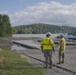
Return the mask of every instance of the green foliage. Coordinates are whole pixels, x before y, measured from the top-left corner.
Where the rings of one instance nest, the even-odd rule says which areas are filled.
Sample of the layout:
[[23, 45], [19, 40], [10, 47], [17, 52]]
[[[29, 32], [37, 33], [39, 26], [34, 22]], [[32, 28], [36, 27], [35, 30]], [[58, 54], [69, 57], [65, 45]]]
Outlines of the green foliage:
[[17, 30], [16, 28], [12, 28], [12, 34], [14, 34], [18, 31]]
[[32, 28], [30, 26], [29, 28], [25, 28], [24, 31], [26, 34], [31, 34], [32, 32]]
[[0, 14], [0, 36], [4, 37], [5, 36], [10, 36], [11, 34], [11, 26], [9, 18], [9, 16], [5, 14], [4, 15]]
[[52, 33], [60, 33], [65, 32], [63, 33], [72, 32], [76, 33], [76, 28], [75, 27], [65, 26], [60, 26], [47, 24], [38, 23], [40, 24], [35, 24], [27, 25], [15, 26], [15, 27], [17, 30], [17, 34], [44, 34], [49, 31]]

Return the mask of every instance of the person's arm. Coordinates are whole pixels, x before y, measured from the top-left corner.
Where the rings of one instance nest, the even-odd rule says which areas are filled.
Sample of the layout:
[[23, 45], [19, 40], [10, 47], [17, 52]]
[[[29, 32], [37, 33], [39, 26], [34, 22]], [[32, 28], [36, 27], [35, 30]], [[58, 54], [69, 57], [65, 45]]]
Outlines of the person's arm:
[[43, 46], [41, 46], [41, 50], [43, 53]]
[[43, 53], [43, 44], [42, 46], [43, 42], [43, 39], [41, 42], [41, 50]]
[[55, 52], [55, 47], [53, 46], [52, 46], [54, 54]]
[[53, 51], [55, 54], [55, 49], [54, 45], [55, 45], [53, 40], [51, 38], [52, 46]]

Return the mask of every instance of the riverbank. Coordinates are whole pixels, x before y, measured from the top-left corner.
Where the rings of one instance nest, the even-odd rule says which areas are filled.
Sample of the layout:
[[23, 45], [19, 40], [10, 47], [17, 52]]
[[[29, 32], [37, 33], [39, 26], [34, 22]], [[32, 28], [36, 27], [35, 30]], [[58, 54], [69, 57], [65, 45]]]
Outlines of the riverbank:
[[[31, 66], [34, 67], [30, 69], [33, 69], [35, 67], [35, 69], [38, 68], [39, 70], [38, 71], [40, 70], [42, 70], [40, 71], [41, 72], [41, 75], [43, 74], [43, 75], [76, 75], [74, 74], [75, 73], [75, 69], [76, 69], [75, 65], [76, 65], [76, 62], [75, 59], [76, 59], [76, 50], [75, 49], [76, 49], [76, 46], [74, 45], [67, 46], [65, 53], [66, 53], [65, 61], [66, 60], [65, 63], [61, 65], [58, 65], [56, 64], [58, 62], [58, 58], [57, 58], [58, 57], [58, 48], [57, 48], [57, 45], [55, 47], [56, 48], [56, 53], [55, 54], [53, 54], [53, 64], [54, 64], [52, 69], [46, 69], [46, 70], [43, 68], [45, 64], [44, 64], [44, 57], [43, 57], [43, 54], [40, 49], [39, 50], [38, 49], [26, 49], [22, 51], [22, 50], [16, 51], [15, 49], [12, 53], [15, 51], [15, 53], [18, 52], [19, 55], [20, 55], [20, 58], [18, 58], [18, 59], [24, 59], [22, 61], [23, 62], [25, 59], [28, 60]], [[32, 45], [34, 45], [35, 46], [38, 45], [40, 47], [40, 45], [39, 42], [37, 42], [37, 39], [40, 39], [41, 38], [42, 39], [44, 37], [40, 36], [40, 34], [39, 34], [40, 37], [36, 36], [36, 33], [35, 36], [31, 36], [29, 37], [30, 34], [29, 35], [27, 35], [24, 37], [21, 35], [21, 37], [19, 37], [18, 36], [14, 38], [20, 38], [14, 41], [20, 41], [21, 44], [21, 40], [24, 42], [24, 45], [25, 43], [28, 44], [28, 45], [31, 44], [31, 43], [28, 43], [28, 40], [27, 40], [28, 38], [30, 38], [35, 41], [32, 42]], [[11, 65], [8, 65], [9, 63], [6, 64], [3, 64], [5, 67], [4, 68], [6, 67], [6, 68], [9, 68], [9, 66], [11, 66], [11, 68], [13, 68], [13, 64], [11, 63]], [[23, 63], [21, 65], [24, 65], [24, 66], [20, 66], [20, 69], [23, 70], [25, 69], [25, 67], [24, 67], [25, 66]], [[3, 48], [2, 47], [3, 50], [5, 52], [5, 51], [8, 52], [8, 51], [6, 51], [7, 50], [11, 51], [11, 50], [5, 48], [5, 50], [4, 50], [4, 45]], [[11, 53], [8, 54], [8, 53], [4, 53], [5, 55], [4, 56], [6, 56], [6, 54], [9, 55], [9, 59], [11, 56], [9, 54], [13, 55]], [[17, 56], [14, 56], [14, 58], [16, 61], [20, 61], [20, 60], [17, 60], [17, 58], [16, 58]], [[19, 62], [15, 63], [16, 64], [19, 66], [18, 64], [20, 64]], [[54, 39], [56, 35], [54, 37], [52, 36], [52, 38]], [[38, 70], [34, 70], [33, 72]], [[25, 74], [21, 74], [21, 75], [25, 75]], [[19, 69], [17, 72], [20, 71]], [[25, 38], [22, 40], [22, 38]], [[26, 67], [26, 69], [29, 69]], [[29, 74], [29, 75], [32, 75], [32, 74]], [[17, 66], [15, 65], [14, 67]], [[11, 72], [11, 70], [9, 72]], [[26, 72], [27, 70], [25, 70]], [[44, 71], [46, 71], [46, 73]], [[37, 75], [36, 73], [35, 75]], [[10, 60], [7, 60], [10, 61]], [[45, 34], [44, 35], [45, 36]], [[37, 38], [35, 39], [35, 38]], [[28, 66], [30, 66], [28, 65]], [[3, 67], [3, 66], [1, 68]], [[28, 71], [28, 72], [30, 72]], [[20, 74], [18, 73], [20, 75]], [[40, 75], [40, 74], [38, 73]], [[28, 75], [26, 74], [26, 75]], [[41, 37], [42, 37], [42, 38]], [[27, 38], [27, 39], [26, 38]], [[14, 40], [14, 39], [13, 39]], [[26, 40], [25, 39], [26, 39]], [[25, 41], [24, 41], [25, 40]], [[38, 45], [39, 44], [39, 45]], [[2, 54], [2, 53], [1, 53]], [[13, 59], [13, 58], [12, 58]], [[15, 58], [16, 58], [16, 59]], [[12, 60], [11, 60], [12, 61]], [[14, 63], [14, 62], [13, 62]], [[17, 63], [18, 63], [18, 64]], [[7, 66], [8, 65], [8, 66]], [[56, 66], [55, 66], [56, 65]], [[57, 67], [56, 67], [57, 66]], [[16, 68], [15, 69], [16, 69]], [[24, 69], [23, 68], [24, 68]], [[1, 69], [2, 70], [2, 69]], [[15, 73], [15, 72], [14, 72]], [[24, 72], [25, 73], [25, 72]], [[45, 73], [45, 74], [44, 73]], [[4, 74], [5, 75], [5, 74]], [[9, 74], [10, 75], [10, 74]], [[14, 75], [14, 74], [13, 74]]]
[[38, 67], [34, 67], [30, 64], [26, 58], [22, 58], [20, 54], [10, 50], [1, 50], [0, 53], [0, 75], [44, 75], [45, 70], [41, 69]]

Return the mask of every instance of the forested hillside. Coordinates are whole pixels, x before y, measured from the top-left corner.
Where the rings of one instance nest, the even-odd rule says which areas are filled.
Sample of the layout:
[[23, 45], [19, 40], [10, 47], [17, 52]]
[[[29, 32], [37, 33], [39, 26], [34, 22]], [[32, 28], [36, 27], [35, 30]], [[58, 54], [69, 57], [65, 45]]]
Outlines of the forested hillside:
[[40, 24], [35, 24], [25, 25], [17, 26], [13, 27], [15, 28], [17, 32], [15, 33], [20, 34], [26, 34], [24, 33], [29, 34], [43, 34], [44, 32], [44, 34], [49, 31], [52, 33], [59, 33], [64, 32], [64, 33], [68, 32], [72, 32], [76, 33], [76, 28], [74, 27], [64, 26], [60, 26], [47, 24], [43, 24], [39, 23]]

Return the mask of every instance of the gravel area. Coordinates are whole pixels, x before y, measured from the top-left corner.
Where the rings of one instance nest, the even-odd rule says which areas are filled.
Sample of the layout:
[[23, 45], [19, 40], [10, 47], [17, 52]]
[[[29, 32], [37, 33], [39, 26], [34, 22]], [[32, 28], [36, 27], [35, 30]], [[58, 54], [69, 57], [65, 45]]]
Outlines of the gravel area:
[[[23, 57], [27, 57], [27, 58], [29, 61], [33, 66], [37, 66], [41, 68], [44, 68], [45, 64], [42, 62], [43, 60], [44, 61], [43, 53], [39, 50], [35, 50], [37, 49], [33, 50], [35, 49], [30, 49], [26, 50], [20, 53], [23, 54]], [[58, 66], [64, 67], [70, 69], [75, 72], [76, 68], [75, 69], [76, 63], [76, 59], [75, 61], [76, 57], [76, 49], [75, 51], [76, 47], [76, 46], [67, 46], [66, 53], [65, 52], [66, 56], [65, 59], [65, 63], [61, 65]], [[72, 73], [73, 72], [65, 71], [65, 70], [54, 67], [51, 69], [48, 68], [47, 71], [48, 72], [44, 75], [76, 75]], [[55, 54], [53, 54], [53, 64], [56, 64], [58, 61], [58, 57], [57, 59], [58, 54], [58, 50], [57, 49]], [[35, 60], [38, 59], [39, 59], [39, 60]], [[41, 60], [42, 60], [41, 62], [40, 60]], [[73, 52], [72, 53], [72, 51], [73, 51]], [[32, 57], [29, 57], [30, 56]], [[35, 58], [37, 59], [34, 59]]]
[[[76, 46], [74, 45], [68, 45], [65, 51], [65, 63], [60, 65], [56, 64], [57, 62], [58, 64], [58, 49], [56, 44], [55, 48], [56, 50], [55, 55], [53, 52], [53, 64], [57, 66], [56, 68], [54, 65], [52, 69], [47, 68], [49, 69], [46, 69], [47, 71], [45, 75], [76, 75]], [[43, 53], [39, 50], [35, 49], [26, 49], [23, 51], [18, 51], [21, 52], [21, 56], [26, 58], [29, 60], [30, 64], [33, 64], [31, 65], [35, 67], [36, 66], [40, 66], [38, 67], [42, 68], [46, 65], [43, 63], [44, 59]], [[23, 37], [21, 36], [26, 37], [38, 37], [42, 38], [45, 37], [45, 34], [42, 35], [42, 34], [33, 35], [35, 34], [32, 35], [27, 34], [23, 35], [19, 36], [21, 35], [17, 36], [19, 35], [16, 36], [15, 34], [13, 37]], [[58, 35], [56, 34], [52, 34], [52, 38], [55, 39], [55, 37]], [[74, 42], [73, 40], [72, 42]]]

